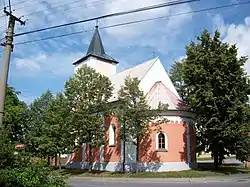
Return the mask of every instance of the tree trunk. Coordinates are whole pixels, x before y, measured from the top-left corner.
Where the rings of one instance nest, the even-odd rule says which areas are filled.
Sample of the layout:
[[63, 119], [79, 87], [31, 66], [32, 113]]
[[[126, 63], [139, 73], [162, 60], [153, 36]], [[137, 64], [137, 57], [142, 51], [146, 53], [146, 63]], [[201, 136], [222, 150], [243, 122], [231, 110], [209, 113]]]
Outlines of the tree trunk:
[[61, 154], [59, 152], [59, 159], [58, 157], [59, 161], [59, 170], [63, 169], [61, 167]]
[[125, 148], [126, 144], [125, 127], [125, 124], [124, 122], [123, 133], [123, 161], [122, 165], [123, 169], [123, 173], [125, 173], [125, 163], [126, 159], [125, 161], [126, 157], [125, 159], [126, 154], [125, 152], [126, 150], [126, 146]]
[[245, 161], [245, 168], [247, 168], [248, 170], [249, 166], [249, 162], [247, 161]]
[[136, 173], [140, 172], [139, 171], [139, 137], [137, 137], [136, 140], [137, 141], [136, 144]]
[[89, 171], [92, 171], [92, 147], [93, 146], [89, 145]]
[[57, 153], [55, 156], [55, 167], [57, 167]]
[[47, 163], [50, 167], [50, 157], [48, 155], [47, 159]]
[[219, 158], [219, 165], [220, 167], [223, 163], [223, 158], [224, 160], [223, 155], [220, 155]]
[[213, 154], [214, 160], [214, 164], [215, 168], [218, 168], [219, 160], [218, 152], [214, 152]]

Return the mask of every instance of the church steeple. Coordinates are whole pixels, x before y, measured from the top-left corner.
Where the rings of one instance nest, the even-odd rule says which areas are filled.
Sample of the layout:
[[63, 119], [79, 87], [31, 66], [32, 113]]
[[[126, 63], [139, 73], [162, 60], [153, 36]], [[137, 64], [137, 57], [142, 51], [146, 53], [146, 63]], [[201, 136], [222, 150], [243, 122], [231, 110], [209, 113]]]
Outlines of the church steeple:
[[86, 54], [85, 56], [73, 63], [73, 64], [75, 67], [75, 72], [82, 64], [86, 64], [89, 66], [93, 68], [98, 72], [101, 73], [106, 76], [110, 76], [116, 74], [116, 66], [118, 63], [118, 61], [117, 61], [105, 53], [104, 47], [101, 39], [98, 27], [97, 25], [95, 28], [94, 34], [92, 38]]
[[86, 55], [90, 54], [94, 55], [101, 56], [105, 55], [105, 51], [103, 46], [101, 38], [99, 33], [98, 26], [94, 27], [96, 28], [90, 44]]
[[100, 36], [98, 26], [95, 26], [95, 31], [89, 46], [86, 55], [77, 61], [72, 64], [75, 65], [76, 65], [82, 62], [88, 58], [92, 56], [93, 57], [97, 58], [97, 59], [106, 61], [106, 62], [118, 64], [118, 61], [117, 61], [105, 53], [104, 47]]

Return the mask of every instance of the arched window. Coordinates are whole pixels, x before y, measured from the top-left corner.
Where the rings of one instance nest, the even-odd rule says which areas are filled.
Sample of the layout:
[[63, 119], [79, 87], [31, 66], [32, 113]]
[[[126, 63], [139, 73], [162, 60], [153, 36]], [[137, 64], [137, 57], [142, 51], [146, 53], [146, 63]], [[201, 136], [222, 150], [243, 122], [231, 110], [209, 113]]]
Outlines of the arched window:
[[116, 133], [116, 128], [114, 124], [112, 124], [111, 126], [110, 124], [109, 131], [109, 145], [115, 145]]
[[159, 133], [158, 138], [158, 148], [161, 149], [165, 149], [165, 135], [163, 133]]
[[168, 138], [167, 134], [163, 132], [160, 132], [156, 134], [156, 151], [164, 152], [168, 151]]

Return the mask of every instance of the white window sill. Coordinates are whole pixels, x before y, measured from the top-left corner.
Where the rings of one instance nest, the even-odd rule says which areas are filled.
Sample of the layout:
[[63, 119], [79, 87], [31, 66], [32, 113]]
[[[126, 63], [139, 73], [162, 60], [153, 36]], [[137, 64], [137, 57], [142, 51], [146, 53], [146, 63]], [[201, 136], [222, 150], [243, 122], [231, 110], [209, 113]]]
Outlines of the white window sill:
[[155, 151], [157, 152], [168, 152], [168, 150], [164, 148], [160, 148]]

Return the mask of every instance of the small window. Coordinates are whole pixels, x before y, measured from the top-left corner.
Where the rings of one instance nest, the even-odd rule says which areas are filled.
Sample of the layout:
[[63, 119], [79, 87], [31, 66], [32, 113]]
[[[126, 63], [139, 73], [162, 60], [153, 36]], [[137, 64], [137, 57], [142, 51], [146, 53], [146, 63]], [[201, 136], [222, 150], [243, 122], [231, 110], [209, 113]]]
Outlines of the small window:
[[116, 135], [116, 128], [114, 124], [112, 124], [111, 126], [110, 124], [109, 131], [109, 145], [115, 145]]
[[156, 151], [159, 152], [167, 152], [168, 150], [168, 138], [167, 134], [163, 132], [160, 132], [156, 134]]
[[162, 133], [161, 132], [158, 136], [158, 148], [161, 149], [165, 149], [165, 135]]

